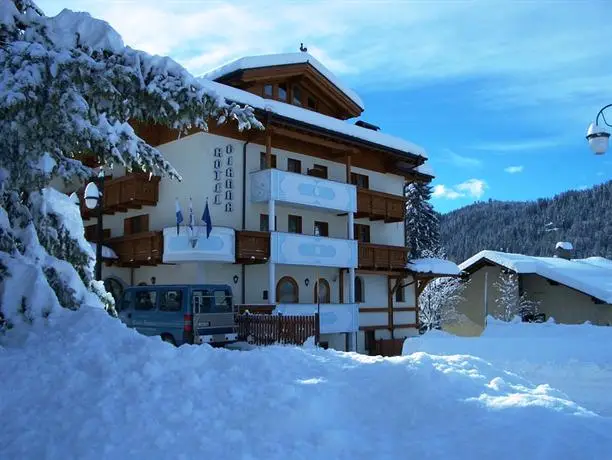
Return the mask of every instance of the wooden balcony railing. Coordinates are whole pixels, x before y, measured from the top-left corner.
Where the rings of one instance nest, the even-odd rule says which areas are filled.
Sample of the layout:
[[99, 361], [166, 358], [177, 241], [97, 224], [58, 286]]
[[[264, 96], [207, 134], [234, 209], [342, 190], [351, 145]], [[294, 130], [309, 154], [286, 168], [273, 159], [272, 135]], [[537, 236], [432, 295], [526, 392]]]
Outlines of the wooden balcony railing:
[[105, 241], [105, 244], [114, 250], [118, 256], [117, 265], [128, 267], [137, 267], [145, 265], [157, 265], [162, 263], [163, 249], [163, 239], [162, 232], [143, 232], [114, 238]]
[[391, 270], [398, 270], [406, 268], [408, 249], [404, 247], [365, 243], [360, 242], [358, 246], [358, 265], [360, 269]]
[[[131, 173], [124, 176], [104, 180], [104, 195], [103, 199], [104, 207], [104, 214], [113, 214], [117, 212], [124, 212], [130, 209], [140, 209], [144, 206], [153, 206], [157, 204], [159, 196], [159, 188], [160, 176], [151, 176], [141, 173]], [[85, 207], [83, 196], [84, 187], [78, 193], [81, 205], [81, 213], [84, 218], [95, 217], [95, 211], [91, 211]]]
[[373, 221], [378, 220], [383, 220], [387, 223], [403, 221], [405, 216], [405, 208], [406, 200], [404, 197], [358, 187], [357, 192], [357, 209], [356, 218], [368, 218]]
[[253, 264], [264, 263], [268, 261], [270, 254], [270, 232], [252, 231], [236, 231], [236, 262], [244, 264]]

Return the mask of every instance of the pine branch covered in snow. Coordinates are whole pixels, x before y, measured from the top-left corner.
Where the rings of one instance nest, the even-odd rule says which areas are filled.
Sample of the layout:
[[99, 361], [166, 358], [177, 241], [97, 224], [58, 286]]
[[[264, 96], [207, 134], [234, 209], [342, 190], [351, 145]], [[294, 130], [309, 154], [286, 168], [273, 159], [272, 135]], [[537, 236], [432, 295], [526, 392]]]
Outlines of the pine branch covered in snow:
[[431, 281], [425, 288], [419, 297], [419, 321], [420, 331], [423, 332], [434, 329], [440, 329], [446, 324], [450, 324], [461, 320], [460, 315], [455, 307], [464, 299], [462, 295], [469, 282], [458, 279], [459, 278], [437, 278]]
[[426, 184], [414, 183], [406, 184], [405, 191], [405, 195], [407, 199], [406, 207], [405, 230], [406, 245], [409, 249], [409, 258], [413, 259], [426, 257], [424, 251], [438, 252], [440, 248], [439, 224], [437, 215], [429, 201], [431, 197], [432, 191], [430, 186]]
[[53, 179], [60, 178], [69, 183], [84, 181], [94, 173], [77, 159], [83, 154], [95, 155], [104, 166], [119, 165], [178, 178], [178, 174], [158, 150], [139, 137], [132, 127], [133, 123], [157, 124], [183, 132], [192, 129], [206, 130], [211, 119], [221, 123], [228, 121], [237, 123], [239, 129], [262, 128], [251, 108], [229, 103], [199, 82], [171, 58], [155, 56], [125, 46], [120, 36], [110, 25], [87, 14], [64, 10], [55, 17], [46, 17], [32, 0], [0, 0], [0, 189], [0, 307], [6, 320], [12, 323], [48, 316], [57, 307], [76, 308], [85, 303], [100, 305], [101, 301], [112, 311], [112, 297], [105, 292], [102, 283], [93, 281], [93, 253], [83, 236], [83, 225], [79, 213], [66, 197], [48, 187]]

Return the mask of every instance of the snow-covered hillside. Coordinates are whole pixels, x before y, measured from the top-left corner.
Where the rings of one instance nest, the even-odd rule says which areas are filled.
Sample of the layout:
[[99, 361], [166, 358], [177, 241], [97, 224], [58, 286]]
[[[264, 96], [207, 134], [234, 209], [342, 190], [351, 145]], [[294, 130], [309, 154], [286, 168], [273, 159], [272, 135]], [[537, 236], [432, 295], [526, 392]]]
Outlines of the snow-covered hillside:
[[605, 458], [612, 449], [612, 420], [584, 409], [547, 385], [537, 386], [473, 356], [437, 356], [424, 353], [385, 359], [308, 348], [272, 347], [246, 351], [216, 350], [203, 345], [176, 348], [128, 329], [100, 309], [84, 308], [76, 312], [64, 311], [49, 318], [49, 327], [36, 322], [29, 336], [4, 336], [0, 355], [0, 439], [3, 459], [203, 458], [228, 459], [303, 459], [492, 458], [498, 459]]
[[586, 324], [580, 325], [562, 325], [551, 322], [537, 324], [516, 322], [510, 323], [497, 320], [489, 317], [487, 327], [481, 337], [458, 337], [439, 331], [431, 331], [419, 338], [405, 341], [403, 354], [418, 352], [446, 355], [468, 355], [477, 356], [491, 363], [495, 366], [517, 374], [536, 384], [547, 384], [565, 393], [570, 399], [599, 414], [612, 417], [612, 352], [610, 346], [612, 342], [612, 328]]

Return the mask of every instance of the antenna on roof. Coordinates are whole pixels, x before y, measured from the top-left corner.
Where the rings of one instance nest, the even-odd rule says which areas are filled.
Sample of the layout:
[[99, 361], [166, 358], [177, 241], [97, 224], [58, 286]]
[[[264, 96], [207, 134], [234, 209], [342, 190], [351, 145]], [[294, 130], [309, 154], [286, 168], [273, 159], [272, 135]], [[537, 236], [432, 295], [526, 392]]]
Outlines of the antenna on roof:
[[307, 52], [307, 46], [306, 48], [302, 42], [300, 45], [299, 51], [300, 50], [302, 52]]

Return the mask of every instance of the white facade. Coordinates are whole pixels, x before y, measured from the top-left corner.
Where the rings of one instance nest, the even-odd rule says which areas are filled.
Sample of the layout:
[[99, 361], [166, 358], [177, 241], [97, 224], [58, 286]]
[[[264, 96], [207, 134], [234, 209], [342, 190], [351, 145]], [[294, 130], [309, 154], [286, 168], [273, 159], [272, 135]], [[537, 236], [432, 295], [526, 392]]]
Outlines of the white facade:
[[[159, 146], [165, 157], [183, 177], [181, 181], [162, 178], [159, 187], [159, 199], [157, 205], [104, 217], [104, 227], [111, 230], [111, 237], [122, 236], [124, 218], [149, 214], [149, 231], [164, 230], [164, 262], [173, 265], [145, 266], [132, 269], [112, 266], [103, 268], [103, 277], [115, 276], [126, 284], [151, 283], [154, 276], [156, 284], [189, 283], [219, 283], [232, 285], [237, 303], [252, 304], [274, 303], [276, 283], [284, 276], [291, 276], [299, 286], [299, 304], [312, 304], [316, 302], [314, 288], [317, 276], [328, 281], [330, 288], [330, 303], [352, 302], [350, 276], [357, 266], [357, 243], [352, 237], [351, 213], [356, 210], [356, 188], [346, 183], [346, 168], [344, 164], [273, 148], [278, 171], [260, 170], [260, 159], [265, 146], [205, 133], [198, 133]], [[242, 266], [234, 263], [234, 229], [260, 231], [260, 216], [269, 214], [273, 198], [276, 229], [271, 238], [271, 263]], [[358, 308], [381, 308], [381, 313], [361, 313], [354, 328], [387, 324], [388, 306], [387, 275], [358, 274], [364, 282], [364, 297]], [[404, 246], [404, 223], [387, 223], [355, 218], [354, 223], [367, 223], [370, 227], [371, 243]], [[369, 176], [369, 189], [402, 196], [404, 180], [400, 175], [385, 174], [353, 167], [352, 171]], [[192, 249], [186, 225], [189, 221], [189, 198], [192, 199], [195, 224], [202, 227], [202, 215], [208, 199], [213, 229], [210, 239], [206, 241], [203, 228], [198, 228], [200, 239]], [[321, 335], [332, 347], [344, 350], [350, 340], [343, 334]], [[416, 311], [393, 312], [395, 324], [416, 324]], [[288, 233], [288, 215], [300, 215], [302, 220], [302, 235]], [[329, 181], [304, 175], [315, 164], [327, 167]], [[407, 287], [405, 293], [405, 303], [392, 302], [394, 307], [417, 307], [413, 287]], [[314, 237], [315, 221], [328, 223], [329, 237]], [[177, 236], [176, 230], [175, 202], [178, 198], [185, 219]], [[301, 161], [302, 175], [286, 172], [288, 158]], [[415, 334], [416, 328], [394, 330], [395, 339]], [[382, 328], [375, 331], [375, 338], [391, 338], [391, 332]], [[358, 351], [364, 351], [364, 331], [356, 336]], [[340, 299], [340, 278], [344, 278], [344, 299]], [[112, 175], [120, 176], [124, 171], [116, 170]], [[243, 217], [243, 196], [246, 202], [245, 212]]]

